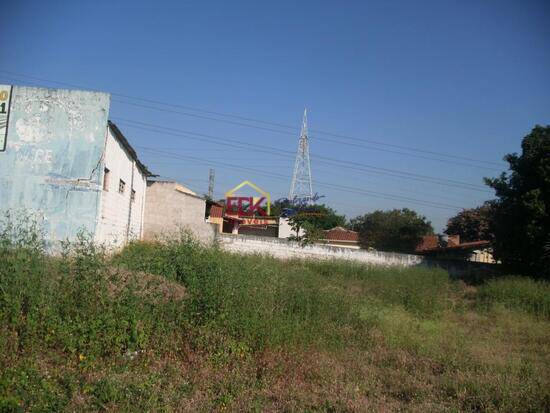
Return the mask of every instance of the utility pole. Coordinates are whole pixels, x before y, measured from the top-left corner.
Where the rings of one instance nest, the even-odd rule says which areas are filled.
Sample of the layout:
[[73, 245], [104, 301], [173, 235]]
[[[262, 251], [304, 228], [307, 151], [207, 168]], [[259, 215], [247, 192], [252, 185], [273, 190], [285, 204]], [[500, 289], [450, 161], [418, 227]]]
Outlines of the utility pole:
[[208, 195], [209, 199], [213, 200], [214, 194], [214, 186], [215, 174], [215, 170], [211, 168], [209, 170], [209, 178]]
[[296, 157], [293, 175], [289, 195], [289, 200], [294, 203], [297, 199], [297, 202], [309, 204], [313, 201], [313, 195], [311, 175], [311, 169], [309, 151], [309, 143], [307, 121], [307, 108], [305, 108], [303, 118], [301, 132], [299, 140], [298, 151]]

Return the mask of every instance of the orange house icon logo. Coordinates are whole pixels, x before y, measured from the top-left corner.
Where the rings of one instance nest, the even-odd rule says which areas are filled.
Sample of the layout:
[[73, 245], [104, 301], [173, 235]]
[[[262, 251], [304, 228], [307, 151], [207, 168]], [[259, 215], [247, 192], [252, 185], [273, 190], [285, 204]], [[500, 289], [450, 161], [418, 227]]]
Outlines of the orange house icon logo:
[[[226, 213], [230, 215], [236, 215], [240, 217], [267, 216], [270, 216], [270, 210], [271, 198], [269, 193], [263, 190], [253, 183], [247, 180], [241, 183], [229, 191], [225, 193], [226, 201]], [[250, 187], [260, 196], [236, 196], [235, 193], [244, 187]]]

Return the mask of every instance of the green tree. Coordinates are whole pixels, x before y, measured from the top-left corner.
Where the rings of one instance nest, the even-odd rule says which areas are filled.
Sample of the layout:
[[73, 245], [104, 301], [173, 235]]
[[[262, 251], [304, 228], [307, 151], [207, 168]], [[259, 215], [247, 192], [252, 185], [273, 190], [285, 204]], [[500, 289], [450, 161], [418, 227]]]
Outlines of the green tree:
[[[291, 227], [295, 234], [290, 236], [288, 240], [298, 241], [303, 246], [312, 244], [319, 240], [323, 239], [324, 235], [323, 230], [315, 226], [308, 222], [301, 222], [295, 219], [290, 219]], [[300, 230], [303, 230], [303, 235], [300, 235]]]
[[512, 270], [523, 274], [539, 277], [550, 278], [550, 256], [547, 249], [550, 244], [550, 126], [543, 127], [537, 125], [522, 141], [522, 151], [521, 156], [515, 153], [506, 155], [504, 159], [509, 163], [510, 173], [503, 172], [498, 178], [485, 178], [486, 183], [494, 189], [498, 199], [494, 204], [494, 210], [491, 221], [491, 230], [494, 234], [494, 253], [496, 258], [500, 260]]
[[463, 210], [453, 217], [448, 220], [447, 226], [444, 232], [449, 235], [460, 235], [461, 242], [467, 242], [481, 240], [492, 240], [492, 235], [490, 229], [489, 230], [492, 210], [492, 202], [486, 202], [480, 207]]
[[[340, 215], [333, 209], [323, 204], [315, 204], [311, 205], [305, 204], [294, 204], [286, 199], [276, 201], [271, 207], [272, 215], [281, 216], [287, 216], [290, 224], [294, 233], [291, 239], [299, 241], [304, 245], [313, 243], [318, 240], [324, 238], [323, 230], [327, 230], [339, 226], [343, 226], [347, 223], [344, 215]], [[304, 235], [299, 235], [302, 229]]]
[[303, 224], [306, 224], [311, 228], [326, 230], [339, 226], [344, 226], [346, 223], [346, 219], [344, 215], [340, 215], [333, 209], [323, 204], [317, 205], [309, 205], [298, 208], [295, 214], [291, 217], [291, 221]]
[[312, 229], [316, 229], [325, 230], [333, 228], [337, 226], [343, 226], [347, 223], [344, 215], [340, 215], [333, 209], [323, 204], [319, 204], [307, 205], [308, 204], [293, 205], [290, 201], [283, 199], [274, 202], [271, 208], [271, 214], [275, 216], [283, 215], [286, 213], [289, 218], [291, 225], [295, 225], [300, 228], [305, 228], [305, 225]]
[[433, 228], [430, 222], [423, 216], [410, 209], [405, 208], [386, 211], [378, 210], [353, 219], [350, 224], [353, 230], [358, 231], [361, 244], [366, 248], [373, 248], [384, 251], [391, 251], [407, 253], [413, 253], [416, 247], [424, 235], [433, 233]]

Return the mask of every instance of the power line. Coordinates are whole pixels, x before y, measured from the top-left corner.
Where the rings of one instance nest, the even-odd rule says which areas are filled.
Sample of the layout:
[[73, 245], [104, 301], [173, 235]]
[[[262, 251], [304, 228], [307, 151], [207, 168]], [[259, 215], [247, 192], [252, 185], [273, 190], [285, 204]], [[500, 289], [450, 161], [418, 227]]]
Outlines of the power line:
[[[270, 154], [275, 154], [279, 156], [293, 156], [293, 152], [265, 145], [253, 144], [235, 139], [211, 135], [162, 126], [153, 124], [116, 117], [115, 120], [128, 126], [157, 133], [161, 133], [191, 139], [232, 147], [238, 146], [243, 149], [257, 151]], [[466, 190], [471, 190], [481, 192], [487, 192], [486, 188], [482, 186], [460, 181], [434, 177], [386, 168], [383, 168], [351, 161], [343, 161], [334, 158], [313, 154], [312, 158], [331, 165], [336, 165], [342, 168], [368, 173], [374, 173], [380, 175], [387, 175], [399, 178], [441, 185], [448, 187], [450, 186]]]
[[[499, 170], [494, 167], [489, 167], [448, 159], [435, 158], [432, 156], [427, 156], [409, 153], [392, 149], [383, 148], [372, 146], [368, 146], [360, 143], [344, 142], [334, 139], [310, 135], [310, 137], [316, 140], [334, 143], [359, 148], [396, 154], [420, 159], [439, 162], [447, 164], [451, 163], [457, 165], [492, 171]], [[174, 110], [139, 104], [140, 103], [127, 102], [116, 99], [111, 99], [115, 102], [143, 108], [150, 109], [162, 112], [176, 114], [207, 120], [226, 123], [266, 131], [293, 136], [294, 134], [288, 132], [270, 128], [222, 119], [219, 119], [208, 116]]]
[[[147, 165], [160, 166], [177, 166], [181, 165], [181, 162], [177, 160], [172, 161], [168, 160], [167, 161], [151, 159], [147, 159]], [[438, 201], [439, 200], [451, 202], [460, 202], [460, 200], [442, 195], [438, 192], [437, 197]], [[316, 169], [321, 171], [333, 173], [335, 168], [326, 168], [328, 167], [322, 164], [323, 165], [317, 165]], [[435, 195], [432, 193], [428, 193], [414, 188], [414, 195], [423, 195], [429, 197]], [[200, 161], [187, 161], [185, 165], [204, 165], [204, 162]], [[262, 163], [258, 165], [247, 162], [245, 165], [255, 167], [264, 167], [266, 163]], [[222, 159], [226, 161], [227, 157], [220, 158], [220, 157], [215, 158], [211, 157], [208, 157], [209, 161]], [[159, 156], [164, 159], [164, 155], [150, 153], [150, 155], [155, 156]], [[135, 147], [141, 149], [146, 147], [137, 146]], [[239, 160], [232, 157], [231, 159], [232, 161]], [[177, 150], [182, 148], [175, 148], [171, 150]], [[187, 177], [183, 180], [190, 180]], [[167, 150], [167, 148], [162, 148], [163, 150]], [[204, 182], [208, 182], [208, 180], [203, 180]], [[187, 149], [185, 149], [185, 150], [187, 154]]]
[[[424, 201], [412, 198], [401, 197], [389, 194], [379, 193], [378, 194], [387, 199], [408, 200], [412, 202], [423, 204], [428, 206], [441, 207], [445, 207], [453, 209], [459, 208], [457, 207], [428, 201]], [[348, 192], [353, 191], [356, 193], [360, 193], [372, 195], [378, 193], [374, 191], [369, 191], [361, 190], [356, 188], [340, 186], [337, 187], [333, 184], [320, 182], [319, 184], [326, 187], [338, 188], [339, 191], [343, 188], [348, 188]], [[464, 185], [473, 186], [472, 184], [466, 183], [459, 183]], [[401, 171], [394, 171], [401, 174], [405, 174], [405, 173]], [[338, 160], [331, 160], [334, 162], [343, 162]], [[434, 179], [436, 178], [427, 177], [430, 179]], [[251, 144], [245, 144], [248, 146]], [[366, 167], [372, 167], [367, 165]], [[410, 173], [407, 173], [406, 174], [411, 175]], [[436, 206], [437, 203], [440, 206]], [[164, 127], [156, 126], [162, 128]], [[258, 170], [254, 172], [259, 172]]]
[[[219, 116], [226, 117], [283, 128], [298, 132], [300, 129], [295, 126], [248, 117], [209, 110], [183, 105], [163, 102], [155, 100], [119, 94], [115, 95], [129, 99], [138, 100], [149, 103], [171, 107], [180, 108]], [[439, 156], [454, 158], [475, 162], [491, 164], [497, 166], [503, 165], [496, 162], [455, 155], [407, 146], [392, 144], [371, 139], [361, 138], [310, 128], [311, 132], [362, 142], [412, 151], [417, 152], [421, 152]], [[309, 136], [314, 138], [314, 135]]]
[[[393, 200], [410, 202], [429, 207], [445, 209], [456, 211], [463, 208], [457, 206], [431, 201], [427, 201], [414, 198], [380, 192], [378, 191], [366, 190], [358, 188], [319, 181], [315, 180], [316, 185], [332, 189], [343, 192], [359, 194]], [[207, 159], [166, 152], [153, 148], [140, 146], [141, 149], [165, 156], [169, 158], [187, 160], [201, 161], [210, 166], [220, 166], [232, 169], [244, 170], [268, 177], [286, 181], [291, 178], [289, 176], [276, 173], [270, 173], [260, 170], [231, 164], [224, 162], [212, 162]]]
[[[361, 138], [314, 129], [313, 132], [330, 136], [358, 142], [365, 142], [371, 144], [416, 152], [417, 154], [412, 154], [400, 151], [394, 151], [381, 148], [367, 147], [363, 145], [354, 145], [349, 142], [344, 142], [326, 138], [322, 138], [314, 135], [310, 135], [311, 138], [375, 150], [382, 150], [387, 152], [441, 162], [454, 163], [464, 166], [476, 167], [484, 169], [495, 169], [493, 168], [485, 168], [478, 165], [466, 164], [462, 162], [451, 161], [454, 159], [497, 166], [504, 166], [501, 163], [434, 151], [402, 145], [397, 145], [365, 138]], [[254, 118], [203, 109], [179, 104], [169, 103], [156, 100], [132, 96], [119, 93], [111, 93], [112, 96], [117, 96], [121, 98], [139, 101], [157, 105], [175, 108], [180, 108], [197, 112], [229, 118], [237, 119], [248, 122], [263, 124], [296, 131], [299, 130], [294, 126], [286, 125], [281, 123], [271, 122]], [[223, 119], [219, 119], [178, 111], [170, 111], [166, 109], [152, 107], [124, 101], [116, 99], [112, 99], [120, 103], [143, 107], [151, 109], [191, 116], [221, 122], [231, 123], [240, 126], [257, 128], [273, 132], [295, 135], [291, 132], [286, 132], [270, 128], [266, 128], [239, 122], [234, 122]], [[25, 78], [35, 79], [40, 81], [59, 84], [78, 88], [82, 88], [82, 86], [64, 82], [55, 81], [37, 77], [4, 70], [0, 70], [0, 72], [6, 73]], [[424, 153], [450, 159], [442, 159], [417, 155], [419, 153]]]

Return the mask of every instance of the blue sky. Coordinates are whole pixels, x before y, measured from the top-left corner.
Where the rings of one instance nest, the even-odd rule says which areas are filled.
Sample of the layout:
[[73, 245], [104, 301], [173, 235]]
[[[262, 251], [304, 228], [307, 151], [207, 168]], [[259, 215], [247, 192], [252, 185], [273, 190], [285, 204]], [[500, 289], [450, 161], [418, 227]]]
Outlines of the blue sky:
[[[138, 122], [295, 151], [303, 108], [308, 107], [310, 128], [379, 143], [352, 140], [311, 131], [313, 190], [325, 196], [325, 202], [350, 218], [377, 209], [409, 207], [427, 216], [439, 231], [458, 208], [476, 206], [492, 196], [491, 190], [483, 189], [482, 177], [496, 175], [507, 167], [501, 160], [504, 154], [519, 151], [521, 138], [536, 124], [550, 124], [550, 4], [546, 1], [441, 1], [257, 2], [172, 2], [102, 1], [89, 2], [24, 0], [5, 3], [0, 19], [2, 54], [0, 61], [0, 83], [59, 87], [53, 81], [188, 107], [178, 108], [113, 97], [110, 113], [148, 166], [158, 174], [177, 179], [202, 193], [206, 192], [209, 166], [216, 169], [216, 196], [247, 178], [277, 197], [287, 196], [293, 165], [292, 157], [221, 145], [146, 130]], [[346, 168], [322, 161], [322, 157], [431, 177], [469, 183], [469, 189], [438, 183], [399, 178], [393, 174]], [[256, 123], [199, 112], [195, 108], [295, 126], [296, 130]], [[449, 157], [400, 148], [408, 147], [454, 155]], [[478, 159], [484, 162], [467, 161], [456, 157]], [[230, 164], [259, 171], [235, 169]], [[205, 116], [234, 122], [213, 121]]]

